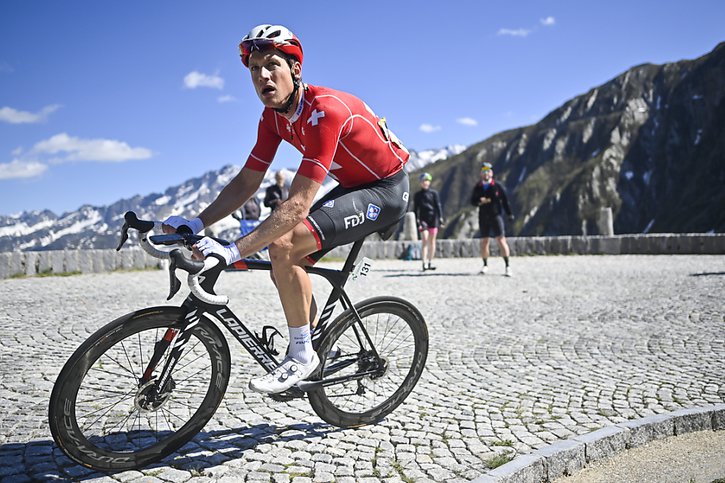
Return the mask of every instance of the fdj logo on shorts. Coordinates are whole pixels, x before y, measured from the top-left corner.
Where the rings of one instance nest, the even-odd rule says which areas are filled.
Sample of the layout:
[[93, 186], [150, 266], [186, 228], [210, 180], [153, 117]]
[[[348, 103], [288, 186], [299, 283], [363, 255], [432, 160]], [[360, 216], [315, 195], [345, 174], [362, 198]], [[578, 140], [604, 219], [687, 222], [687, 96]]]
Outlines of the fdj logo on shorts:
[[348, 216], [344, 218], [345, 229], [352, 228], [350, 227], [355, 227], [363, 223], [365, 219], [363, 213], [361, 212], [354, 215]]
[[366, 217], [370, 220], [373, 221], [377, 220], [378, 217], [381, 211], [381, 208], [371, 203], [371, 204], [368, 205]]

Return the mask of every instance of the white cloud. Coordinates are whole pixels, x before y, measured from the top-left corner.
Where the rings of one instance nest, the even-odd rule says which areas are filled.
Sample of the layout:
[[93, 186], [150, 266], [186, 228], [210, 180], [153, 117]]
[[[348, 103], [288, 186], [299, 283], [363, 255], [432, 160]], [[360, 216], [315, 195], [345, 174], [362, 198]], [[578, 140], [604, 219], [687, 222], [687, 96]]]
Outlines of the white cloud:
[[140, 147], [132, 147], [121, 141], [106, 139], [82, 139], [70, 136], [65, 133], [61, 133], [39, 142], [32, 149], [32, 153], [49, 154], [55, 155], [60, 153], [64, 155], [58, 162], [75, 161], [118, 162], [151, 158], [153, 153], [148, 149]]
[[25, 124], [45, 122], [49, 116], [51, 114], [60, 108], [61, 106], [56, 104], [47, 106], [37, 113], [33, 113], [25, 111], [20, 111], [10, 107], [4, 107], [0, 108], [0, 121], [7, 122], [13, 124]]
[[217, 101], [220, 103], [236, 102], [237, 99], [233, 96], [229, 95], [223, 95], [219, 97], [218, 96]]
[[419, 126], [419, 130], [425, 133], [432, 133], [441, 130], [441, 126], [435, 126], [430, 124], [424, 123]]
[[525, 29], [524, 28], [514, 29], [502, 28], [498, 30], [497, 35], [500, 36], [526, 37], [531, 33], [531, 30]]
[[555, 25], [556, 21], [556, 19], [552, 16], [548, 16], [548, 17], [540, 19], [540, 23], [545, 26], [551, 26]]
[[9, 163], [0, 163], [0, 180], [7, 179], [29, 178], [38, 176], [47, 170], [47, 165], [34, 161], [23, 161], [16, 159]]
[[463, 117], [457, 119], [457, 123], [468, 126], [477, 126], [478, 124], [477, 120], [469, 117]]
[[195, 89], [199, 87], [207, 87], [221, 90], [224, 86], [224, 79], [216, 74], [212, 75], [208, 75], [197, 71], [192, 71], [184, 77], [184, 84], [187, 89]]
[[6, 62], [2, 61], [0, 61], [0, 73], [13, 73], [14, 69], [11, 65]]

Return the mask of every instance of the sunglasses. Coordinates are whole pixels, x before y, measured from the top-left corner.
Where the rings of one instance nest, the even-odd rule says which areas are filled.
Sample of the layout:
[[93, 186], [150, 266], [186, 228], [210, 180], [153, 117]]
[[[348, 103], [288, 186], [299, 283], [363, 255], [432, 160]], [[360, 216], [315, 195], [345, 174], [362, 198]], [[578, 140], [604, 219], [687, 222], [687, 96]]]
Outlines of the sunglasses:
[[244, 56], [248, 56], [255, 51], [264, 52], [275, 48], [275, 42], [270, 39], [250, 39], [248, 40], [243, 40], [239, 45], [240, 55]]

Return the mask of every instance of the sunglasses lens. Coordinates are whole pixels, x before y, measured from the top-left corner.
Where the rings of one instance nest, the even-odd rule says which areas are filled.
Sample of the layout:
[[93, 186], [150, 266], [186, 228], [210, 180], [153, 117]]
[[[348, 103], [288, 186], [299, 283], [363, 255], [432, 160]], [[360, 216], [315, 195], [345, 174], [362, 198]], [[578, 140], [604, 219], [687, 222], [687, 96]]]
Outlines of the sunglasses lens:
[[251, 39], [249, 40], [245, 40], [240, 43], [240, 50], [243, 55], [248, 55], [255, 51], [265, 51], [273, 47], [273, 41], [268, 39]]

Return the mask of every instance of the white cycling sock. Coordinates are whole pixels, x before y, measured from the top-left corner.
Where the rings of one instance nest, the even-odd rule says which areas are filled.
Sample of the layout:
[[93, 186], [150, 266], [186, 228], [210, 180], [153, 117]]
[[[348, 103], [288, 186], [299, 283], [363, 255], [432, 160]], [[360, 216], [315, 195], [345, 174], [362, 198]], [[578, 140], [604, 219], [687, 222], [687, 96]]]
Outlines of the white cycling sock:
[[309, 324], [299, 327], [288, 327], [290, 336], [289, 356], [302, 364], [307, 364], [312, 361], [314, 352], [311, 340], [311, 334]]

